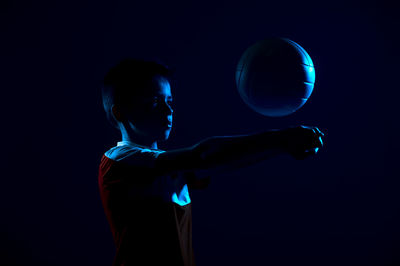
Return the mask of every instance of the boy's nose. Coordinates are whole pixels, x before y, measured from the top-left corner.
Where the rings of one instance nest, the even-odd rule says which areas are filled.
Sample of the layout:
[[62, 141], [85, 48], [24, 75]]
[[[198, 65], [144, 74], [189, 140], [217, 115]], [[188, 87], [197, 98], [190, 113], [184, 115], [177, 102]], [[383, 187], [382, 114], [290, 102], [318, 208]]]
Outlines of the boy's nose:
[[169, 113], [167, 114], [172, 114], [173, 112], [173, 110], [171, 106], [165, 102], [164, 102], [163, 106], [163, 110], [165, 110]]

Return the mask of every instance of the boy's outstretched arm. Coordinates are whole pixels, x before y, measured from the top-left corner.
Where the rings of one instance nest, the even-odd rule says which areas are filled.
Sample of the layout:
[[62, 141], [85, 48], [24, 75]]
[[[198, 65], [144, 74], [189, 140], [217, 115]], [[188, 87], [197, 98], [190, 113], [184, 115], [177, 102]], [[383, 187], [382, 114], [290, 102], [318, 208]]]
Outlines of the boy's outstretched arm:
[[318, 148], [322, 148], [322, 137], [325, 135], [315, 127], [300, 126], [281, 130], [271, 130], [259, 133], [247, 135], [225, 136], [210, 137], [190, 147], [176, 150], [166, 151], [158, 156], [155, 163], [156, 170], [163, 173], [167, 173], [181, 170], [186, 171], [207, 170], [232, 165], [252, 164], [282, 153], [288, 153], [297, 159], [303, 159], [317, 152]]

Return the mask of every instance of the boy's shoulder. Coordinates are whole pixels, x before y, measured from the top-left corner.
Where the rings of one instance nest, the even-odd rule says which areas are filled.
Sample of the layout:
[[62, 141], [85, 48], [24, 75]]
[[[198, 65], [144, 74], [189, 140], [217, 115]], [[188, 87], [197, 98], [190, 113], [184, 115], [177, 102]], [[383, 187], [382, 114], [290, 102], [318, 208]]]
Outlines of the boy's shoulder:
[[155, 158], [161, 153], [166, 152], [158, 149], [154, 149], [146, 147], [134, 143], [132, 142], [122, 141], [117, 143], [117, 145], [111, 148], [104, 153], [105, 156], [113, 160], [117, 161], [121, 161], [125, 160], [129, 157], [151, 157]]

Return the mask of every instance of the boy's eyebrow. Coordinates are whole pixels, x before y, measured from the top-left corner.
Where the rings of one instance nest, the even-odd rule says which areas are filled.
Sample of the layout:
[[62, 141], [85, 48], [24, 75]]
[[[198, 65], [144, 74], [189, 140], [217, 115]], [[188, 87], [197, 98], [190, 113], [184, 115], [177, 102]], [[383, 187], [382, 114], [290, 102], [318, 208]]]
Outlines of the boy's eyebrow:
[[[161, 97], [159, 96], [163, 97], [165, 95], [159, 94], [153, 96], [149, 96], [143, 97], [149, 99], [157, 97]], [[167, 96], [167, 100], [168, 99], [172, 100], [174, 98], [171, 96]]]

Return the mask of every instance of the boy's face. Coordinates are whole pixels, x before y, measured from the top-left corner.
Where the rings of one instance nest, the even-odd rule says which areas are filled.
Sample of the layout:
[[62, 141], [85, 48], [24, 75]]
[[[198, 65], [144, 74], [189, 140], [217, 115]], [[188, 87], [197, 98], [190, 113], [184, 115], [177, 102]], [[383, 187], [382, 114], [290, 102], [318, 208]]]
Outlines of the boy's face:
[[156, 141], [168, 139], [172, 126], [172, 115], [173, 111], [172, 106], [172, 98], [170, 85], [167, 79], [157, 75], [147, 89], [145, 88], [146, 93], [140, 97], [136, 97], [133, 101], [132, 107], [128, 109], [126, 113], [128, 120], [129, 130], [132, 130], [142, 138], [145, 138], [151, 141]]

